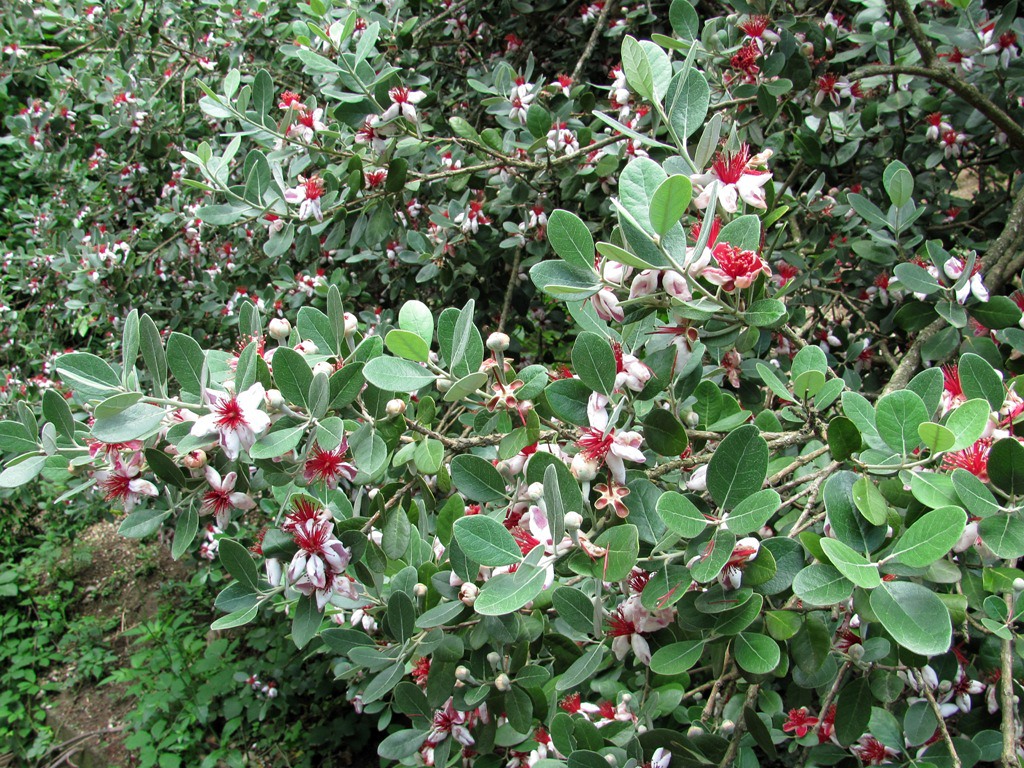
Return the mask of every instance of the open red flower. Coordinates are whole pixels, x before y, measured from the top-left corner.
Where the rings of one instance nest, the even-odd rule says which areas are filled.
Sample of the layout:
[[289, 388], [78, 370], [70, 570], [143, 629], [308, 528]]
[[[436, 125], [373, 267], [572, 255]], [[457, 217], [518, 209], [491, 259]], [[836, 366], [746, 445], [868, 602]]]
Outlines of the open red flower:
[[783, 725], [783, 731], [787, 733], [795, 733], [797, 738], [802, 738], [819, 723], [818, 718], [810, 716], [806, 707], [802, 707], [797, 709], [790, 709], [787, 720]]

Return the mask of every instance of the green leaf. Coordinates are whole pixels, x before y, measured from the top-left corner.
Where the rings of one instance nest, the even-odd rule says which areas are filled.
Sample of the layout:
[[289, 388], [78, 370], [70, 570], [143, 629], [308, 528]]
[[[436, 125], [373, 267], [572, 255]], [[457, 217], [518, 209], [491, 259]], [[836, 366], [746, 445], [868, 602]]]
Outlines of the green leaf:
[[923, 401], [918, 395], [908, 390], [899, 390], [885, 395], [878, 400], [875, 407], [876, 423], [879, 434], [889, 447], [905, 456], [911, 454], [920, 443], [918, 429], [929, 417]]
[[1024, 447], [1015, 438], [1005, 438], [995, 442], [990, 449], [988, 459], [988, 472], [990, 480], [995, 486], [1006, 493], [1016, 496], [1024, 495]]
[[803, 373], [807, 371], [816, 371], [824, 375], [827, 373], [828, 369], [827, 359], [824, 352], [817, 346], [809, 345], [801, 349], [794, 358], [791, 365], [791, 377], [795, 378]]
[[[9, 453], [21, 453], [38, 451], [40, 447], [36, 438], [24, 423], [17, 421], [1, 421], [0, 426], [0, 452]], [[47, 394], [52, 394], [63, 402], [67, 408], [66, 402], [54, 390], [46, 390]]]
[[843, 416], [836, 416], [829, 423], [827, 431], [828, 446], [833, 458], [837, 461], [844, 461], [850, 458], [853, 453], [860, 451], [862, 443], [861, 434], [856, 425], [851, 419]]
[[538, 103], [534, 103], [528, 107], [527, 112], [526, 126], [533, 138], [540, 139], [546, 136], [550, 130], [552, 125], [552, 116], [550, 112]]
[[573, 367], [582, 382], [596, 392], [610, 396], [614, 390], [617, 367], [614, 354], [608, 340], [593, 332], [585, 331], [578, 336], [573, 347], [571, 358]]
[[819, 542], [822, 549], [836, 569], [855, 585], [867, 589], [872, 589], [879, 586], [881, 582], [877, 564], [871, 562], [843, 543], [835, 539], [824, 537]]
[[713, 499], [721, 507], [727, 509], [734, 507], [741, 501], [759, 490], [767, 477], [769, 458], [768, 445], [755, 426], [745, 425], [734, 430], [719, 445], [713, 454], [707, 471], [707, 485]]
[[841, 398], [844, 414], [852, 420], [858, 428], [868, 444], [874, 447], [880, 447], [882, 442], [877, 429], [875, 409], [868, 400], [858, 393], [850, 391], [845, 391]]
[[715, 579], [725, 566], [732, 554], [736, 543], [736, 537], [732, 532], [720, 527], [714, 533], [711, 541], [703, 549], [699, 560], [692, 565], [690, 570], [693, 580], [702, 583], [707, 583]]
[[883, 172], [883, 185], [893, 205], [901, 209], [910, 200], [914, 189], [914, 179], [906, 165], [897, 160], [890, 163]]
[[629, 85], [644, 99], [650, 100], [654, 99], [654, 88], [653, 75], [650, 63], [640, 43], [630, 35], [626, 35], [623, 39], [621, 50], [621, 57], [623, 65], [623, 72]]
[[592, 634], [594, 630], [594, 604], [592, 599], [582, 592], [575, 588], [562, 586], [556, 589], [552, 595], [552, 604], [558, 617], [567, 623], [572, 628], [584, 634]]
[[378, 744], [377, 753], [380, 758], [391, 761], [401, 761], [417, 753], [424, 742], [426, 732], [415, 729], [405, 729], [391, 734], [385, 738]]
[[153, 379], [157, 395], [162, 396], [166, 395], [167, 366], [166, 356], [161, 336], [152, 318], [147, 315], [142, 315], [140, 319], [140, 342], [143, 360], [146, 368]]
[[681, 71], [672, 78], [665, 96], [665, 104], [670, 124], [678, 141], [683, 142], [696, 132], [703, 125], [710, 103], [710, 88], [704, 75], [694, 67], [686, 71]]
[[958, 468], [953, 471], [952, 482], [957, 495], [969, 513], [975, 516], [983, 518], [998, 514], [999, 506], [990, 490], [980, 479], [966, 470]]
[[574, 662], [557, 680], [555, 684], [556, 691], [563, 692], [571, 689], [581, 684], [591, 678], [600, 666], [604, 658], [605, 650], [603, 645], [598, 644], [592, 646], [585, 654]]
[[[543, 589], [546, 576], [545, 569], [534, 566], [523, 564], [515, 572], [499, 574], [488, 580], [481, 589], [473, 607], [476, 613], [485, 616], [498, 616], [508, 614], [518, 610], [537, 597]], [[456, 538], [459, 534], [459, 524], [474, 517], [461, 518], [456, 524]]]
[[380, 699], [392, 690], [403, 678], [405, 671], [405, 662], [397, 662], [373, 678], [363, 691], [362, 696], [364, 704], [370, 704]]
[[313, 376], [309, 363], [303, 355], [288, 347], [280, 347], [274, 351], [273, 364], [274, 382], [287, 402], [304, 408], [308, 407], [307, 396], [312, 382]]
[[[910, 262], [906, 262], [895, 265], [893, 272], [902, 287], [913, 293], [929, 295], [939, 290], [940, 286], [937, 280], [925, 268]], [[854, 205], [857, 212], [877, 225], [878, 221], [873, 221], [871, 217], [867, 216]], [[855, 195], [848, 195], [852, 205]], [[883, 218], [882, 226], [887, 226]]]
[[864, 677], [854, 679], [840, 691], [837, 701], [835, 721], [835, 734], [841, 745], [847, 746], [858, 740], [867, 730], [870, 719], [872, 707], [875, 701], [868, 679]]
[[626, 579], [636, 565], [639, 552], [639, 538], [637, 526], [630, 524], [621, 524], [604, 531], [596, 540], [594, 544], [607, 550], [600, 569], [600, 573], [602, 580], [610, 582], [620, 581]]
[[469, 454], [463, 454], [453, 458], [451, 462], [451, 472], [452, 480], [456, 488], [467, 497], [477, 502], [497, 502], [506, 499], [506, 485], [505, 481], [497, 470], [491, 463], [481, 457]]
[[429, 309], [424, 303], [417, 300], [411, 300], [404, 303], [399, 313], [399, 328], [416, 334], [429, 346], [433, 341], [434, 325], [433, 316]]
[[978, 355], [971, 353], [966, 353], [961, 357], [957, 368], [962, 389], [965, 397], [969, 399], [982, 398], [988, 402], [992, 411], [997, 411], [1002, 407], [1005, 397], [1005, 390], [1002, 380], [999, 375], [988, 361]]
[[761, 224], [758, 216], [751, 214], [744, 214], [732, 220], [722, 228], [717, 238], [717, 242], [727, 242], [732, 245], [747, 250], [755, 251], [759, 249], [761, 241]]
[[929, 421], [921, 424], [918, 428], [918, 433], [921, 440], [925, 447], [933, 454], [947, 451], [953, 448], [957, 440], [956, 434], [951, 430], [944, 426]]
[[250, 449], [249, 453], [252, 459], [273, 459], [292, 451], [300, 442], [305, 432], [306, 425], [288, 426], [294, 420], [284, 423], [276, 423], [273, 429], [259, 439]]
[[693, 667], [703, 654], [705, 644], [703, 640], [692, 640], [673, 643], [658, 650], [652, 655], [650, 666], [652, 672], [662, 675], [680, 675]]
[[293, 641], [298, 649], [304, 648], [315, 635], [321, 624], [323, 616], [317, 609], [315, 596], [309, 595], [300, 595], [294, 607], [291, 632]]
[[404, 642], [408, 640], [415, 634], [416, 626], [416, 610], [409, 595], [401, 591], [393, 591], [387, 603], [387, 624], [390, 634], [399, 642]]
[[909, 527], [905, 530], [897, 542], [891, 557], [906, 565], [915, 568], [922, 568], [931, 564], [950, 551], [963, 534], [967, 521], [967, 513], [959, 507], [940, 507], [921, 516]]
[[870, 607], [886, 631], [904, 648], [924, 656], [939, 655], [949, 650], [952, 637], [952, 627], [948, 611], [941, 599], [927, 587], [916, 583], [895, 581], [883, 583], [882, 587], [871, 592]]
[[417, 363], [397, 358], [387, 357], [378, 357], [367, 362], [363, 369], [363, 375], [367, 381], [385, 391], [408, 393], [414, 393], [425, 387], [432, 385], [436, 380], [436, 376]]
[[233, 628], [247, 624], [255, 618], [258, 612], [258, 606], [252, 606], [252, 607], [240, 609], [218, 619], [211, 623], [211, 630], [219, 631]]
[[643, 422], [644, 427], [643, 434], [648, 446], [657, 453], [663, 456], [678, 456], [685, 450], [688, 444], [688, 438], [684, 427], [670, 411], [662, 408], [653, 408]]
[[853, 549], [860, 552], [870, 552], [879, 546], [886, 536], [886, 525], [872, 525], [859, 513], [853, 497], [853, 488], [859, 477], [856, 473], [848, 471], [840, 471], [831, 475], [825, 483], [822, 493], [828, 521], [832, 528], [835, 537]]
[[988, 402], [981, 398], [975, 398], [959, 405], [948, 417], [946, 421], [946, 426], [954, 435], [954, 444], [947, 450], [956, 451], [961, 450], [972, 445], [981, 438], [988, 424], [991, 411]]
[[249, 552], [243, 545], [230, 538], [221, 538], [219, 542], [218, 556], [220, 561], [235, 580], [253, 592], [258, 591], [259, 576], [256, 564]]
[[198, 530], [199, 518], [195, 503], [188, 505], [176, 521], [171, 553], [174, 560], [178, 560], [188, 549], [194, 540]]
[[756, 363], [756, 369], [760, 377], [776, 396], [785, 401], [789, 402], [793, 402], [793, 396], [786, 387], [773, 368], [760, 362]]
[[597, 292], [602, 287], [593, 268], [586, 270], [578, 266], [573, 266], [561, 260], [540, 262], [532, 267], [529, 274], [532, 281], [539, 289], [553, 298], [564, 301], [581, 301]]
[[125, 517], [118, 529], [118, 534], [127, 538], [143, 538], [156, 532], [161, 526], [164, 520], [172, 514], [169, 510], [147, 509], [134, 511]]
[[444, 447], [441, 442], [432, 438], [427, 438], [419, 443], [416, 448], [414, 455], [414, 461], [417, 471], [425, 475], [436, 475], [439, 471], [442, 465], [444, 456]]
[[916, 499], [926, 506], [933, 509], [959, 503], [950, 475], [922, 470], [912, 473], [910, 485], [912, 493]]
[[740, 668], [752, 674], [767, 674], [774, 671], [778, 667], [781, 657], [780, 649], [776, 641], [766, 635], [750, 633], [741, 633], [733, 640], [733, 651], [736, 661]]
[[201, 391], [202, 372], [205, 361], [205, 354], [197, 341], [191, 337], [174, 331], [167, 340], [166, 357], [169, 368], [183, 391], [198, 396]]
[[[49, 422], [53, 424], [58, 434], [68, 440], [74, 440], [75, 422], [70, 408], [65, 398], [52, 389], [48, 389], [43, 392], [42, 405], [43, 417]], [[34, 450], [36, 446], [35, 440], [31, 439], [32, 447], [19, 450]], [[5, 446], [2, 450], [8, 450]]]
[[760, 529], [781, 506], [781, 496], [773, 489], [764, 489], [753, 494], [742, 501], [732, 510], [727, 520], [728, 529], [738, 536]]
[[117, 443], [146, 438], [158, 432], [167, 413], [163, 407], [142, 403], [136, 403], [112, 415], [97, 416], [91, 431], [93, 436], [98, 440], [109, 443]]
[[669, 18], [672, 29], [678, 38], [685, 41], [693, 41], [697, 39], [700, 22], [699, 17], [693, 6], [688, 0], [673, 0], [669, 12]]
[[489, 377], [483, 372], [476, 372], [463, 377], [454, 382], [445, 394], [443, 398], [444, 402], [457, 402], [466, 398], [485, 386]]
[[979, 302], [969, 306], [968, 311], [973, 318], [986, 328], [993, 330], [1000, 330], [1010, 328], [1017, 328], [1021, 320], [1022, 314], [1021, 310], [1012, 299], [1006, 296], [993, 296], [986, 302]]
[[592, 390], [588, 386], [578, 379], [561, 379], [553, 382], [544, 389], [544, 397], [552, 411], [559, 419], [578, 426], [585, 426], [589, 424], [589, 418], [587, 412], [587, 402]]
[[59, 356], [55, 363], [55, 367], [63, 382], [78, 395], [85, 399], [101, 398], [113, 393], [120, 388], [121, 384], [119, 377], [115, 370], [104, 361], [92, 354], [75, 352]]
[[[341, 354], [344, 329], [344, 313], [341, 309], [341, 324], [339, 328], [334, 316], [329, 317], [319, 310], [312, 307], [303, 307], [299, 309], [297, 320], [297, 329], [301, 338], [312, 341], [318, 347], [319, 355]], [[335, 307], [333, 311], [337, 313], [341, 308]]]
[[674, 533], [686, 539], [693, 539], [706, 529], [707, 520], [697, 507], [685, 496], [673, 491], [667, 491], [659, 497], [657, 503], [657, 512], [667, 527]]
[[422, 629], [431, 629], [435, 627], [443, 626], [458, 619], [467, 608], [461, 601], [456, 600], [454, 601], [441, 603], [423, 613], [416, 619], [415, 626]]
[[8, 464], [6, 468], [0, 474], [0, 488], [16, 488], [26, 484], [33, 480], [42, 472], [47, 460], [47, 456], [31, 456], [23, 460]]
[[889, 508], [884, 498], [876, 485], [866, 477], [860, 477], [854, 484], [852, 489], [854, 502], [858, 510], [869, 523], [878, 526], [887, 524]]
[[429, 358], [429, 346], [420, 336], [415, 333], [394, 328], [385, 335], [385, 347], [394, 355], [409, 361], [422, 362], [427, 362]]
[[801, 622], [799, 614], [789, 611], [778, 610], [765, 612], [765, 626], [769, 634], [777, 640], [782, 641], [788, 640], [797, 634], [801, 626]]
[[650, 223], [656, 233], [660, 235], [664, 235], [677, 225], [689, 206], [692, 196], [692, 184], [687, 176], [680, 175], [672, 175], [658, 186], [650, 202]]
[[479, 514], [460, 518], [454, 525], [454, 537], [462, 551], [473, 561], [486, 566], [499, 566], [517, 564], [522, 560], [522, 554], [518, 545], [512, 535], [501, 523], [485, 515]]
[[801, 570], [793, 580], [793, 591], [802, 601], [811, 605], [822, 606], [831, 606], [849, 598], [852, 593], [854, 585], [834, 567], [830, 565], [815, 563]]
[[789, 315], [784, 303], [776, 299], [761, 299], [751, 303], [743, 313], [743, 317], [750, 325], [761, 328], [771, 328], [777, 326]]
[[1024, 556], [1024, 520], [1014, 515], [996, 515], [982, 520], [979, 524], [979, 534], [988, 548], [999, 557], [1006, 559], [1014, 559]]
[[568, 264], [583, 271], [593, 271], [595, 248], [593, 237], [584, 222], [573, 213], [558, 208], [549, 216], [546, 230], [548, 241], [557, 255]]

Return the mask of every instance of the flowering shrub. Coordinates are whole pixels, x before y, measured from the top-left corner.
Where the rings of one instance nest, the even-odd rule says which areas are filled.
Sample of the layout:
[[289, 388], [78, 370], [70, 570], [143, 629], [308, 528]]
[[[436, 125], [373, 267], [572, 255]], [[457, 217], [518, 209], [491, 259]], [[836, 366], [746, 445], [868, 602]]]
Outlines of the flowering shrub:
[[[173, 528], [172, 552], [215, 558], [233, 578], [217, 599], [217, 630], [288, 618], [296, 647], [331, 657], [350, 704], [385, 730], [379, 756], [408, 765], [544, 766], [898, 763], [1017, 765], [1024, 750], [1019, 704], [1024, 452], [1017, 433], [1024, 406], [1015, 376], [1024, 347], [1019, 279], [1024, 205], [1014, 156], [1022, 150], [1015, 6], [991, 18], [979, 3], [862, 5], [851, 18], [792, 5], [774, 19], [737, 0], [734, 14], [703, 17], [685, 0], [649, 9], [660, 31], [643, 40], [648, 8], [621, 14], [613, 2], [585, 5], [567, 33], [584, 33], [573, 69], [519, 55], [525, 36], [502, 36], [453, 2], [425, 22], [400, 2], [356, 11], [311, 2], [297, 41], [280, 48], [288, 74], [238, 67], [203, 83], [199, 105], [220, 136], [183, 152], [203, 227], [247, 235], [253, 269], [321, 253], [375, 273], [357, 286], [338, 273], [271, 303], [294, 274], [232, 301], [230, 334], [163, 332], [141, 304], [124, 318], [117, 365], [89, 351], [68, 351], [53, 362], [68, 397], [52, 388], [41, 396], [43, 427], [25, 406], [0, 431], [9, 459], [0, 486], [17, 488], [41, 477], [124, 507], [123, 535], [140, 537]], [[414, 60], [422, 26], [443, 24], [464, 66], [447, 93]], [[617, 41], [610, 76], [591, 87], [580, 76], [610, 37]], [[476, 46], [504, 41], [489, 59]]]

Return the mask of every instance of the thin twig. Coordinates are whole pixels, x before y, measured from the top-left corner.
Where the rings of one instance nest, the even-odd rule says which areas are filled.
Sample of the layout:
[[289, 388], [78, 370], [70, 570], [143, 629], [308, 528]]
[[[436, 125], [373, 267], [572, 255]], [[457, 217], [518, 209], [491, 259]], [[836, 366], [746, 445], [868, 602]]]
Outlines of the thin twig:
[[590, 58], [603, 31], [609, 17], [614, 8], [618, 7], [618, 0], [609, 0], [605, 5], [596, 21], [592, 34], [571, 75], [573, 82], [577, 82], [583, 70]]
[[915, 669], [914, 673], [937, 719], [942, 738], [950, 754], [953, 768], [962, 768], [962, 763], [946, 725], [945, 720], [940, 707], [934, 696], [933, 692], [926, 682], [921, 672]]

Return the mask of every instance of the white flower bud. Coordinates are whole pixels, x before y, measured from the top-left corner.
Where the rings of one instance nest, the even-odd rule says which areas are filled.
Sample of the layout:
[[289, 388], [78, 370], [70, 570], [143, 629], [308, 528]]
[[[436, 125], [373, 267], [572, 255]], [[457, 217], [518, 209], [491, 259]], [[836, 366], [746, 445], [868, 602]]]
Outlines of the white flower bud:
[[286, 341], [291, 331], [291, 324], [287, 319], [279, 318], [273, 318], [268, 325], [268, 331], [271, 337], [278, 341]]
[[511, 340], [507, 334], [495, 332], [490, 335], [487, 340], [486, 345], [489, 350], [497, 352], [503, 352], [508, 349]]
[[538, 502], [543, 498], [544, 490], [543, 484], [539, 482], [531, 483], [527, 490], [528, 497], [534, 502]]
[[489, 665], [493, 668], [497, 669], [501, 665], [502, 659], [501, 655], [493, 650], [492, 652], [488, 653], [486, 659]]
[[317, 345], [312, 340], [304, 340], [295, 346], [295, 351], [297, 351], [303, 355], [313, 355], [318, 353], [319, 349]]
[[407, 406], [405, 401], [396, 397], [395, 399], [389, 400], [386, 406], [386, 412], [388, 416], [392, 417], [401, 415], [405, 413]]
[[722, 721], [720, 728], [720, 733], [727, 735], [732, 733], [735, 729], [735, 722], [727, 719]]
[[464, 682], [468, 682], [474, 680], [470, 671], [465, 665], [461, 665], [456, 668], [455, 675], [456, 679]]
[[315, 364], [312, 369], [313, 374], [322, 373], [329, 377], [334, 373], [334, 366], [330, 363], [326, 361], [322, 361]]
[[265, 394], [265, 399], [269, 410], [276, 411], [285, 405], [285, 401], [283, 396], [279, 390], [275, 389], [268, 389]]
[[472, 607], [479, 593], [479, 589], [474, 583], [464, 583], [460, 589], [459, 598], [465, 605]]
[[1016, 577], [1012, 583], [1012, 587], [1014, 591], [1019, 592], [1024, 591], [1024, 578]]
[[207, 454], [202, 449], [196, 449], [186, 454], [182, 459], [182, 465], [189, 469], [199, 469], [204, 467], [207, 462]]
[[685, 484], [690, 491], [701, 492], [707, 490], [707, 482], [706, 478], [708, 469], [708, 465], [704, 464], [693, 470], [690, 477]]
[[574, 477], [581, 482], [591, 482], [596, 478], [600, 468], [600, 462], [587, 458], [582, 452], [576, 454], [573, 458], [571, 463], [570, 470]]
[[849, 647], [848, 652], [849, 656], [855, 661], [859, 661], [863, 658], [865, 651], [864, 647], [858, 643], [854, 643]]
[[413, 592], [416, 597], [419, 598], [425, 597], [429, 589], [425, 584], [421, 583], [416, 583], [413, 588]]
[[494, 685], [498, 691], [505, 692], [511, 690], [512, 686], [511, 682], [507, 674], [501, 673], [495, 678]]
[[438, 377], [436, 381], [436, 386], [439, 392], [445, 393], [451, 389], [453, 382], [449, 379], [445, 377]]
[[346, 311], [344, 314], [344, 333], [347, 338], [356, 332], [358, 324], [358, 321], [355, 315]]
[[565, 514], [564, 521], [565, 528], [570, 531], [577, 530], [582, 526], [583, 518], [579, 512], [572, 511]]

